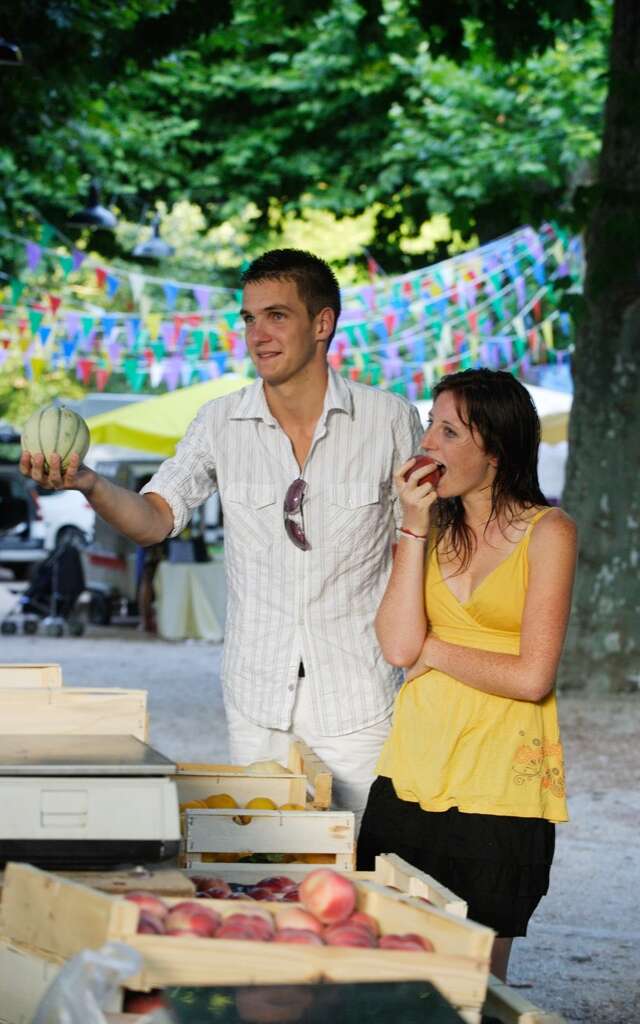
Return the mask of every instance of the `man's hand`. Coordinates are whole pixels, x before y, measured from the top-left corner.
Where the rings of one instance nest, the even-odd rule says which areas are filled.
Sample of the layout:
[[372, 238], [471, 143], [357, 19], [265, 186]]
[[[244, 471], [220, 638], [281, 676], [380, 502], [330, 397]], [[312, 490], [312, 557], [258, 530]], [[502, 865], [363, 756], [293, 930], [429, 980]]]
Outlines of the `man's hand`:
[[23, 452], [20, 461], [20, 469], [23, 475], [28, 476], [44, 488], [52, 490], [76, 489], [89, 497], [97, 481], [97, 476], [94, 471], [81, 464], [77, 453], [72, 454], [66, 471], [62, 471], [60, 455], [52, 454], [48, 461], [48, 472], [45, 468], [45, 459], [42, 453], [33, 454], [29, 452]]

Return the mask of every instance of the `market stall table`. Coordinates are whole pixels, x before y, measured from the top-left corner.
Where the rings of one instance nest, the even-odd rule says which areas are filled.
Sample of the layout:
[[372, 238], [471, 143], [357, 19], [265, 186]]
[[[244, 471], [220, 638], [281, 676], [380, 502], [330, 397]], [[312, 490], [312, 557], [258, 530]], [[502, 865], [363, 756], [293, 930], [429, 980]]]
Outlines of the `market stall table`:
[[158, 633], [161, 637], [171, 640], [198, 638], [216, 642], [222, 641], [224, 634], [225, 608], [226, 596], [223, 561], [214, 561], [202, 563], [173, 563], [166, 561], [160, 563], [154, 579]]

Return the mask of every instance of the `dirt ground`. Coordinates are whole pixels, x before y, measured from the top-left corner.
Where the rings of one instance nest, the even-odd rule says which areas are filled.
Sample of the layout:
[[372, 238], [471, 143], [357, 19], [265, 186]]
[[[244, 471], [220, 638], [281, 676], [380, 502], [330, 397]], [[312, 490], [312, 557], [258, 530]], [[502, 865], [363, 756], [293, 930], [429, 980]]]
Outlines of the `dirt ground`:
[[[563, 1015], [570, 1024], [635, 1024], [640, 1021], [640, 862], [638, 855], [638, 824], [640, 820], [640, 779], [638, 747], [640, 732], [640, 701], [639, 697], [581, 698], [560, 696], [560, 709], [565, 747], [571, 821], [557, 831], [557, 849], [550, 892], [537, 910], [527, 939], [515, 940], [509, 982], [537, 1005]], [[119, 686], [148, 689], [151, 742], [170, 758], [188, 761], [223, 761], [228, 757], [219, 676], [221, 646], [197, 641], [173, 643], [145, 636], [134, 629], [92, 627], [84, 638], [0, 637], [1, 662], [59, 662], [62, 667], [65, 686]], [[7, 601], [6, 589], [0, 585], [0, 615]]]

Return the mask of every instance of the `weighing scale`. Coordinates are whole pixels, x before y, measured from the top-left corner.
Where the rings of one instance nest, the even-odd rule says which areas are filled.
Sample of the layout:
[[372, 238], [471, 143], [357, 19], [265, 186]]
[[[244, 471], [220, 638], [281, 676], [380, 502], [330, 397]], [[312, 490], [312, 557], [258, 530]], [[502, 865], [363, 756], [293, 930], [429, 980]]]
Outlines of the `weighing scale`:
[[119, 866], [166, 860], [176, 856], [180, 845], [179, 807], [175, 780], [176, 766], [152, 747], [132, 735], [20, 735], [0, 735], [0, 863], [22, 860], [43, 868], [107, 870]]

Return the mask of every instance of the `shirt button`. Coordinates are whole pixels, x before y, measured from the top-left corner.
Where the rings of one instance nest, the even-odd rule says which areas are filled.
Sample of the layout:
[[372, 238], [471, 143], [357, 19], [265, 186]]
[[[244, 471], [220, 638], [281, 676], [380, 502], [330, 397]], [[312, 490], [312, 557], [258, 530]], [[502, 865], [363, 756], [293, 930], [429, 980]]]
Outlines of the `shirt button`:
[[293, 691], [295, 690], [295, 684], [289, 684], [288, 686], [288, 690], [292, 692]]

